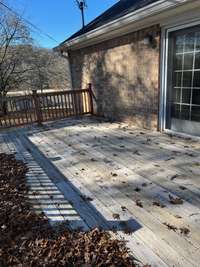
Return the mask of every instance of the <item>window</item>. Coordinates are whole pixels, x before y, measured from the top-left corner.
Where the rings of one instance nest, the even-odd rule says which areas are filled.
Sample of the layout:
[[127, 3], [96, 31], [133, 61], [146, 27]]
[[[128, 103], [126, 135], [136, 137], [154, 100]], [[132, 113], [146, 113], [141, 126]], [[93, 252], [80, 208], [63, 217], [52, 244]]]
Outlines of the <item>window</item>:
[[171, 100], [169, 99], [171, 110], [171, 117], [183, 120], [198, 121], [200, 122], [200, 30], [195, 28], [193, 31], [193, 29], [182, 31], [172, 32], [172, 51], [170, 51], [172, 68], [169, 69], [172, 71], [172, 79], [171, 84], [172, 84], [170, 96]]

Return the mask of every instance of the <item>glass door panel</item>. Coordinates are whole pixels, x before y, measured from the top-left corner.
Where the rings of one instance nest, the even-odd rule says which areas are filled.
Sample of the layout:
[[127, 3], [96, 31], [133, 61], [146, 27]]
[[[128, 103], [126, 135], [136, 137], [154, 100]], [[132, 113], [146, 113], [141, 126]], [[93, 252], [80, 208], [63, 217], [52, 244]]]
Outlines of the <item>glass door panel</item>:
[[171, 129], [179, 132], [183, 132], [200, 136], [200, 27], [194, 27], [183, 30], [177, 31], [170, 33], [169, 37], [168, 68], [167, 101], [166, 114], [167, 112], [166, 121], [166, 125], [168, 129]]

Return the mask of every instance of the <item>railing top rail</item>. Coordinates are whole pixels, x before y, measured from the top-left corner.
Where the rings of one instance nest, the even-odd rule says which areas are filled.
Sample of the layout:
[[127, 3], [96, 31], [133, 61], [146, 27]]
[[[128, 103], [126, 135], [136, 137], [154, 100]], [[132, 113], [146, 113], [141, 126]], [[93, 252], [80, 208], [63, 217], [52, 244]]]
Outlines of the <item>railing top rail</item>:
[[5, 100], [14, 99], [22, 99], [22, 100], [26, 99], [30, 99], [32, 96], [32, 94], [28, 94], [30, 95], [23, 95], [25, 96], [20, 95], [16, 96], [18, 95], [13, 96], [15, 95], [9, 95], [5, 97], [7, 99]]
[[[77, 90], [68, 90], [64, 91], [50, 92], [38, 93], [37, 91], [37, 95], [40, 96], [47, 96], [56, 95], [73, 94], [85, 92], [87, 92], [90, 90], [88, 89], [79, 89]], [[15, 95], [10, 95], [6, 96], [6, 98], [7, 100], [12, 99], [26, 99], [32, 97], [32, 94], [30, 93], [31, 94], [21, 95], [16, 96], [18, 95], [13, 96]]]
[[70, 94], [74, 94], [78, 93], [87, 92], [90, 90], [88, 89], [80, 89], [78, 90], [69, 90], [63, 91], [53, 92], [41, 93], [37, 93], [38, 96], [44, 96], [42, 95], [48, 96], [55, 95]]

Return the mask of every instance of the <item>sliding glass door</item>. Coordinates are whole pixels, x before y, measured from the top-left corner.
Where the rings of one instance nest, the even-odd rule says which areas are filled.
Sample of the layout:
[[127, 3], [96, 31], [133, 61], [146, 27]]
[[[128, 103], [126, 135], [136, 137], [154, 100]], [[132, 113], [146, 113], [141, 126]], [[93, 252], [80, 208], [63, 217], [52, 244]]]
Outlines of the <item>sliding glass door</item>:
[[167, 95], [166, 120], [166, 126], [167, 128], [175, 131], [187, 133], [200, 136], [200, 27], [194, 27], [172, 32], [169, 34], [168, 67]]

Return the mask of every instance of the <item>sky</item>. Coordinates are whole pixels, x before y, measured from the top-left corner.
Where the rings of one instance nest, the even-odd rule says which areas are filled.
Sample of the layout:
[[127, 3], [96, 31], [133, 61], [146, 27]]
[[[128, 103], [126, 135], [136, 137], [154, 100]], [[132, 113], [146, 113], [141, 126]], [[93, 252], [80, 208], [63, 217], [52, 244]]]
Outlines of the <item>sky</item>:
[[[48, 48], [52, 48], [56, 46], [63, 41], [68, 37], [81, 28], [81, 20], [80, 11], [76, 5], [75, 0], [9, 0], [8, 2], [10, 7], [19, 13], [25, 18], [41, 29], [43, 32], [48, 34], [54, 38], [58, 42], [56, 42], [45, 36], [40, 34], [35, 31], [32, 34], [35, 40], [36, 40], [36, 44]], [[93, 19], [118, 1], [116, 0], [86, 0], [87, 4], [87, 7], [85, 11], [85, 17], [86, 23], [90, 22]]]

